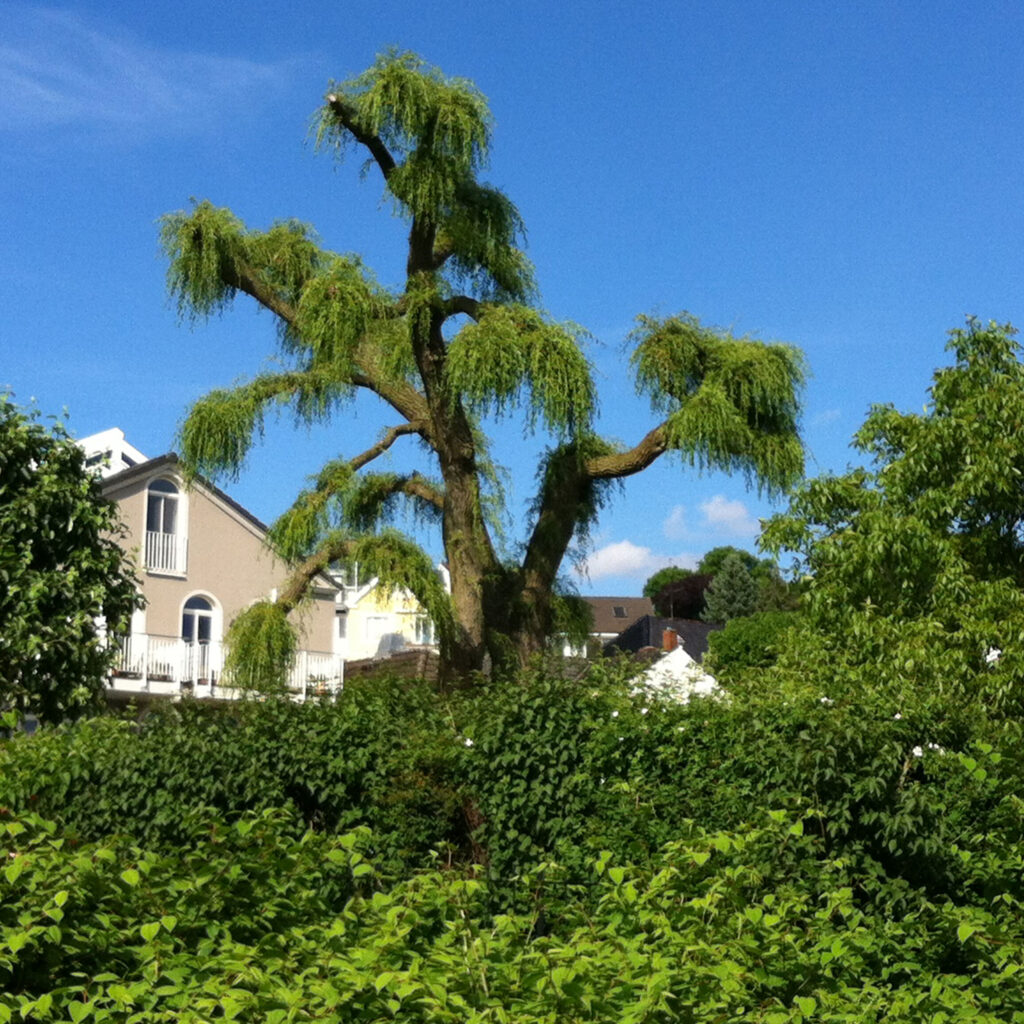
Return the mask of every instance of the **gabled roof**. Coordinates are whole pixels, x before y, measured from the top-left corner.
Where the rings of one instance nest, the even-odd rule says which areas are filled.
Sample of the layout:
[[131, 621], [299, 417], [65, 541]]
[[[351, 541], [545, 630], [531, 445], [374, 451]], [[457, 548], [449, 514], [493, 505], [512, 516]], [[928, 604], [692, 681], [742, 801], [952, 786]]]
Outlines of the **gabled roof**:
[[[111, 475], [101, 482], [104, 492], [114, 489], [124, 484], [133, 482], [137, 478], [146, 477], [166, 467], [179, 467], [180, 460], [176, 453], [168, 453]], [[196, 476], [193, 481], [193, 486], [198, 483], [205, 490], [213, 494], [259, 531], [265, 535], [269, 528], [260, 520], [205, 477]]]
[[[156, 475], [163, 469], [171, 468], [180, 474], [180, 460], [176, 453], [168, 453], [106, 477], [102, 482], [102, 491], [106, 494], [134, 481]], [[197, 475], [193, 478], [191, 486], [197, 486], [215, 497], [241, 519], [256, 531], [265, 543], [268, 528], [264, 523], [213, 483], [204, 477]], [[333, 579], [324, 571], [318, 574], [321, 589], [327, 589], [335, 592], [340, 589]]]
[[616, 635], [640, 617], [653, 614], [654, 610], [651, 600], [645, 597], [585, 597], [584, 599], [591, 609], [593, 616], [592, 633]]

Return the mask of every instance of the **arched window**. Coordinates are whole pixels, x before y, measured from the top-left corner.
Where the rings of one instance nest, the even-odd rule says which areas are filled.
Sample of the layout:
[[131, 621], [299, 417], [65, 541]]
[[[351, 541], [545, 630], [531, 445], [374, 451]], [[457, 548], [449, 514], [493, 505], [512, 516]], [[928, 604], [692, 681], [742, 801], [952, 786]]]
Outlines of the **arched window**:
[[219, 675], [222, 661], [220, 642], [221, 612], [212, 599], [203, 595], [194, 595], [186, 600], [182, 607], [182, 621], [181, 634], [185, 647], [182, 679], [200, 685], [213, 684]]
[[180, 493], [176, 483], [166, 479], [156, 479], [150, 483], [147, 492], [146, 553], [146, 569], [159, 572], [184, 573], [186, 564], [186, 551]]
[[202, 596], [193, 596], [186, 601], [183, 607], [182, 622], [182, 638], [188, 643], [209, 644], [213, 638], [213, 631], [214, 608], [210, 600]]

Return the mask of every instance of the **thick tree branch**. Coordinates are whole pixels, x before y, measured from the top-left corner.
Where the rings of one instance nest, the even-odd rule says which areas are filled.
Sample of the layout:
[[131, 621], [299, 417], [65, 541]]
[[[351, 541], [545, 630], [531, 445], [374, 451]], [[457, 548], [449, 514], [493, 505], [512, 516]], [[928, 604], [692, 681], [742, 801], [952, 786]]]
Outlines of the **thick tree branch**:
[[412, 424], [416, 424], [416, 431], [431, 445], [435, 444], [432, 434], [428, 404], [425, 396], [407, 382], [388, 378], [381, 370], [372, 346], [365, 341], [355, 351], [355, 361], [361, 369], [350, 374], [352, 384], [371, 390], [389, 404]]
[[474, 298], [462, 295], [455, 295], [448, 299], [444, 305], [445, 318], [460, 314], [466, 315], [475, 321], [479, 321], [481, 314], [481, 303]]
[[521, 571], [522, 614], [542, 636], [550, 625], [552, 591], [560, 567], [574, 535], [584, 520], [588, 506], [594, 499], [591, 489], [600, 481], [624, 477], [642, 471], [667, 450], [667, 442], [664, 424], [653, 429], [633, 448], [626, 452], [595, 456], [578, 463], [568, 458], [547, 476], [538, 504], [536, 521], [528, 543]]
[[433, 485], [427, 479], [417, 472], [414, 472], [408, 476], [401, 478], [397, 481], [395, 490], [428, 503], [443, 511], [445, 502], [443, 492]]
[[224, 283], [233, 288], [250, 296], [289, 325], [295, 323], [296, 311], [293, 305], [284, 299], [269, 285], [261, 277], [255, 268], [239, 260], [226, 262], [222, 271]]
[[[389, 380], [381, 373], [371, 346], [367, 343], [359, 346], [355, 360], [362, 370], [351, 374], [351, 384], [372, 391], [389, 404], [412, 424], [416, 424], [415, 430], [430, 443], [428, 409], [424, 397], [407, 382]], [[263, 280], [255, 268], [241, 261], [236, 261], [223, 270], [225, 284], [250, 296], [289, 325], [293, 325], [296, 318], [296, 309]]]
[[293, 572], [278, 595], [277, 603], [282, 607], [285, 613], [291, 612], [301, 601], [308, 591], [309, 586], [317, 575], [324, 573], [332, 562], [344, 560], [355, 548], [356, 542], [350, 539], [333, 538], [324, 543], [319, 550], [300, 564]]
[[584, 474], [591, 479], [609, 479], [625, 477], [643, 471], [667, 450], [667, 438], [665, 424], [653, 428], [634, 448], [624, 452], [593, 457], [584, 463]]
[[435, 245], [432, 255], [431, 269], [436, 270], [441, 269], [446, 262], [454, 253], [454, 249], [449, 245]]
[[346, 129], [354, 138], [368, 150], [377, 164], [386, 180], [396, 167], [396, 162], [384, 143], [378, 136], [365, 132], [357, 126], [354, 120], [354, 112], [337, 94], [328, 94], [327, 99], [328, 106], [340, 125]]

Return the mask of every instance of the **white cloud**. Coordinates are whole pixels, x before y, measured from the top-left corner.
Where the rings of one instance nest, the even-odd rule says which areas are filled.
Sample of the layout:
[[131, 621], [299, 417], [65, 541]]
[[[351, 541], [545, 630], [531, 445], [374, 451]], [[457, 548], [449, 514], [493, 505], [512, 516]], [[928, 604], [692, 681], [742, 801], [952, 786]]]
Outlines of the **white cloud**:
[[288, 63], [263, 64], [245, 59], [163, 49], [147, 44], [108, 27], [100, 28], [75, 13], [13, 4], [5, 8], [4, 42], [0, 46], [0, 128], [38, 128], [69, 124], [129, 128], [136, 133], [158, 134], [201, 128], [254, 104], [254, 94], [280, 83]]
[[669, 565], [675, 565], [691, 568], [696, 566], [697, 558], [691, 554], [669, 555], [655, 553], [651, 548], [635, 544], [627, 539], [605, 545], [595, 550], [587, 558], [576, 574], [593, 580], [616, 576], [645, 580], [657, 570]]
[[830, 408], [819, 413], [813, 417], [812, 422], [815, 425], [825, 425], [839, 420], [841, 416], [841, 410], [837, 408]]
[[662, 527], [663, 534], [666, 538], [675, 540], [685, 538], [688, 534], [685, 513], [685, 505], [675, 505], [663, 522]]
[[708, 531], [719, 535], [737, 537], [754, 537], [759, 533], [760, 527], [758, 520], [752, 516], [744, 503], [739, 500], [730, 500], [720, 493], [699, 505], [703, 516], [703, 525]]

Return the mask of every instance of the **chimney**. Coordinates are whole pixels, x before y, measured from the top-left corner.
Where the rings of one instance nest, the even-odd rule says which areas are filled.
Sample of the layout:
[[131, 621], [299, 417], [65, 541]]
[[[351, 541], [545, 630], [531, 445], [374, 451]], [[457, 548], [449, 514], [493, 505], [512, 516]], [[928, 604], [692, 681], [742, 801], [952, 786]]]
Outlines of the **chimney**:
[[667, 628], [663, 630], [662, 639], [662, 650], [667, 653], [676, 649], [678, 645], [678, 633], [673, 629]]

